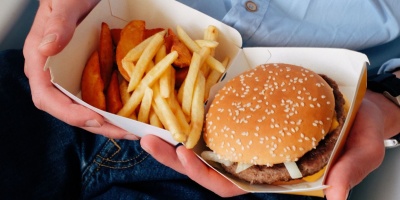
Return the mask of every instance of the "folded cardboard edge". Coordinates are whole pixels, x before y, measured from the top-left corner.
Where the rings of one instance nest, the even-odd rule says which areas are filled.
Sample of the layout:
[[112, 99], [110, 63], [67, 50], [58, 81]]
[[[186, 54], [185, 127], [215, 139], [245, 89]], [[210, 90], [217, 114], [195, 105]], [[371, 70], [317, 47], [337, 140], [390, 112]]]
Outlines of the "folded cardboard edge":
[[[332, 156], [329, 163], [328, 163], [326, 172], [327, 172], [329, 167], [334, 159], [340, 151], [342, 146], [344, 145], [344, 141], [347, 136], [355, 115], [363, 96], [365, 92], [365, 85], [363, 84], [365, 77], [365, 73], [366, 64], [369, 63], [368, 59], [365, 55], [358, 52], [353, 51], [345, 49], [337, 49], [323, 48], [320, 50], [337, 51], [347, 55], [348, 53], [352, 56], [347, 57], [352, 66], [359, 66], [362, 64], [363, 67], [356, 67], [357, 79], [357, 83], [358, 84], [354, 85], [355, 89], [354, 97], [350, 103], [350, 109], [344, 127], [340, 134], [340, 138], [333, 151]], [[269, 50], [276, 49], [281, 50], [286, 48], [273, 48], [258, 47], [254, 48], [243, 48], [251, 52], [246, 55], [251, 55], [260, 54], [259, 59], [256, 59], [256, 61], [249, 61], [244, 52], [235, 59], [236, 64], [243, 65], [247, 62], [248, 66], [256, 66], [260, 64], [266, 63], [271, 57], [271, 51]], [[321, 186], [307, 189], [299, 189], [295, 191], [286, 191], [282, 190], [274, 191], [278, 193], [299, 194], [304, 195], [317, 196], [324, 197], [323, 189], [329, 186], [321, 184]], [[202, 160], [214, 169], [244, 190], [251, 192], [258, 192], [255, 190], [249, 189], [245, 187], [239, 182], [222, 171], [216, 168], [209, 162]], [[226, 81], [235, 76], [239, 74], [246, 69], [238, 70], [233, 70], [231, 73], [228, 68], [227, 77], [224, 81], [219, 83], [212, 91], [216, 92], [224, 85]], [[326, 173], [321, 177], [321, 183], [324, 183], [326, 178]], [[287, 48], [293, 50], [311, 49], [313, 48]], [[244, 61], [240, 59], [247, 59]], [[210, 101], [207, 106], [212, 102]]]

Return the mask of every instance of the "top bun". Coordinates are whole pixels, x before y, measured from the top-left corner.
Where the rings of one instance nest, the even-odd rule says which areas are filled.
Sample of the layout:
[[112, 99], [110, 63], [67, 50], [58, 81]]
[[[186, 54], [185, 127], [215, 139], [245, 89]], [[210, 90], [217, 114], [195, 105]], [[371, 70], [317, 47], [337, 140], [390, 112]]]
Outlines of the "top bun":
[[204, 139], [207, 145], [211, 149], [223, 159], [235, 162], [262, 165], [270, 165], [291, 161], [296, 161], [307, 152], [316, 147], [328, 132], [331, 126], [334, 115], [335, 101], [332, 89], [324, 79], [316, 73], [303, 67], [281, 63], [261, 65], [245, 72], [229, 81], [216, 95], [206, 116]]

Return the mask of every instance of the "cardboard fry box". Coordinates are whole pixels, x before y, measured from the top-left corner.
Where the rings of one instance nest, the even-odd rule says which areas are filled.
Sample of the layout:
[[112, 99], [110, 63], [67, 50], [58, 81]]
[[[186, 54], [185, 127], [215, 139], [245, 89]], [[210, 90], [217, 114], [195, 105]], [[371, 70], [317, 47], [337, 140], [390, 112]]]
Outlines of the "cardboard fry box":
[[[101, 22], [105, 22], [112, 28], [122, 28], [131, 20], [136, 19], [145, 20], [147, 29], [159, 27], [176, 29], [177, 25], [181, 26], [193, 39], [201, 39], [204, 31], [208, 25], [215, 25], [220, 30], [219, 45], [216, 51], [216, 58], [222, 60], [226, 55], [232, 59], [222, 82], [216, 85], [211, 91], [210, 98], [207, 102], [211, 102], [214, 95], [223, 85], [226, 81], [246, 70], [265, 63], [286, 63], [299, 65], [319, 73], [326, 74], [337, 82], [341, 91], [347, 98], [351, 105], [345, 124], [326, 171], [328, 171], [331, 164], [344, 144], [345, 139], [366, 90], [366, 66], [368, 62], [367, 57], [363, 54], [343, 49], [311, 48], [241, 48], [241, 36], [236, 30], [216, 20], [178, 2], [170, 0], [102, 0], [81, 23], [77, 28], [71, 42], [62, 52], [48, 59], [45, 67], [50, 69], [54, 85], [76, 102], [85, 106], [101, 114], [111, 123], [139, 136], [143, 136], [147, 134], [155, 134], [173, 145], [177, 144], [168, 131], [126, 118], [96, 109], [81, 100], [80, 89], [80, 82], [83, 69], [89, 56], [98, 46]], [[235, 178], [209, 163], [203, 160], [207, 164], [242, 189], [251, 192], [286, 193], [306, 195], [323, 196], [323, 189], [327, 187], [324, 183], [326, 175], [314, 182], [305, 182], [300, 184], [279, 186], [265, 185], [252, 185]], [[207, 148], [201, 140], [194, 150], [198, 155]]]

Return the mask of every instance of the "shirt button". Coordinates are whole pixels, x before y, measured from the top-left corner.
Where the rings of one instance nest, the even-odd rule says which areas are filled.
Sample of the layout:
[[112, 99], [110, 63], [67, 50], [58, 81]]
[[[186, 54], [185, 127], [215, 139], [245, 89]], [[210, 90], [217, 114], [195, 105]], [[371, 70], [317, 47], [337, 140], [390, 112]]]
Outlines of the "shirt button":
[[254, 12], [257, 11], [257, 7], [256, 3], [255, 3], [252, 1], [248, 1], [245, 3], [246, 9], [246, 10], [250, 12]]

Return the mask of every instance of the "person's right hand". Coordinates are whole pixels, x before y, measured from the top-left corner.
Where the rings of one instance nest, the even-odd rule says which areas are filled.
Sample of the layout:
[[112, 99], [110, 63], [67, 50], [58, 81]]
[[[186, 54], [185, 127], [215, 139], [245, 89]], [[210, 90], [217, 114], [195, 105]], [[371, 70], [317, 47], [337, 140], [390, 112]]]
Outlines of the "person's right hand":
[[62, 1], [56, 0], [41, 0], [36, 16], [30, 31], [26, 39], [23, 50], [25, 59], [25, 73], [28, 78], [32, 95], [32, 100], [36, 107], [73, 126], [80, 127], [94, 133], [103, 135], [110, 138], [121, 139], [121, 138], [130, 139], [137, 139], [136, 136], [121, 129], [105, 121], [102, 116], [91, 110], [74, 102], [68, 97], [61, 92], [51, 83], [49, 70], [45, 71], [43, 70], [47, 57], [59, 53], [68, 43], [71, 39], [77, 25], [92, 8], [97, 4], [99, 0], [66, 0]]

